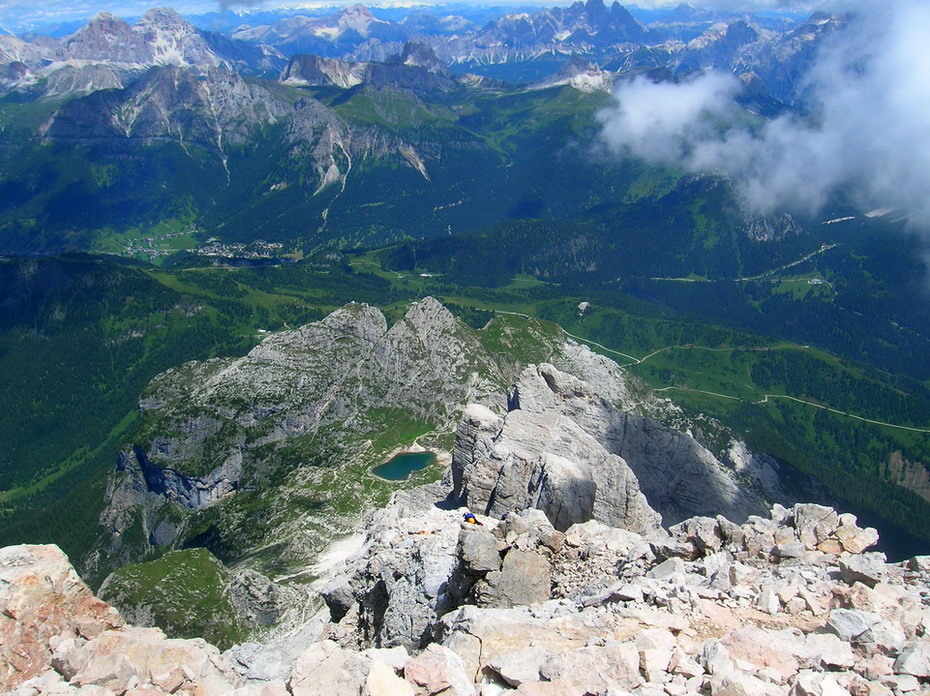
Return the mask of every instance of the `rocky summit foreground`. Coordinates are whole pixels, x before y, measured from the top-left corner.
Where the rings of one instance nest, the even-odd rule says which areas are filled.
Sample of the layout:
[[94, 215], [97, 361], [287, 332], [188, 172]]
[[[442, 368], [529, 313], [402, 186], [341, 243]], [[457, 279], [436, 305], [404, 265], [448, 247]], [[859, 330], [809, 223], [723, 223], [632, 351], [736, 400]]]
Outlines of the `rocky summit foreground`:
[[372, 515], [359, 550], [333, 571], [323, 591], [332, 617], [319, 636], [291, 660], [279, 644], [238, 646], [223, 654], [202, 640], [170, 640], [157, 629], [126, 626], [117, 613], [92, 595], [55, 546], [19, 546], [0, 550], [0, 689], [18, 696], [53, 694], [123, 695], [196, 694], [362, 696], [637, 695], [810, 696], [930, 693], [930, 556], [888, 565], [881, 554], [865, 551], [878, 540], [875, 530], [858, 528], [855, 518], [818, 505], [775, 506], [767, 518], [752, 516], [741, 526], [722, 518], [696, 517], [647, 537], [592, 520], [557, 531], [540, 510], [509, 511], [501, 520], [481, 516], [481, 527], [462, 523], [462, 511], [442, 502], [446, 488], [436, 484], [396, 495], [388, 507]]

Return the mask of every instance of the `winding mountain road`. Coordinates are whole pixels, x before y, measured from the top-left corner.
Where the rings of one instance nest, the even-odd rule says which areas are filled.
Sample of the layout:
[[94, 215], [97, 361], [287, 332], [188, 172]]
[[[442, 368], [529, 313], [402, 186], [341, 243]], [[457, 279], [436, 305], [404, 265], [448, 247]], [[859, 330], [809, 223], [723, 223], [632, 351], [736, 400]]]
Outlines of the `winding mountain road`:
[[[755, 405], [765, 404], [771, 399], [785, 399], [840, 415], [866, 423], [917, 433], [930, 433], [930, 428], [921, 428], [896, 424], [869, 418], [811, 401], [783, 394], [764, 394], [762, 398], [756, 401], [749, 401], [740, 397], [695, 388], [675, 386], [667, 386], [653, 389], [656, 393], [672, 390], [694, 392]], [[736, 350], [753, 351], [766, 351], [779, 350], [779, 348], [766, 346], [757, 347], [719, 348], [691, 345], [673, 345], [662, 347], [640, 358], [612, 349], [592, 340], [571, 333], [562, 328], [564, 335], [586, 344], [595, 346], [610, 353], [624, 357], [632, 361], [619, 366], [626, 367], [640, 364], [659, 354], [675, 349], [698, 350], [713, 352], [720, 352]], [[497, 313], [518, 316], [529, 319], [534, 318], [522, 313], [503, 311]]]

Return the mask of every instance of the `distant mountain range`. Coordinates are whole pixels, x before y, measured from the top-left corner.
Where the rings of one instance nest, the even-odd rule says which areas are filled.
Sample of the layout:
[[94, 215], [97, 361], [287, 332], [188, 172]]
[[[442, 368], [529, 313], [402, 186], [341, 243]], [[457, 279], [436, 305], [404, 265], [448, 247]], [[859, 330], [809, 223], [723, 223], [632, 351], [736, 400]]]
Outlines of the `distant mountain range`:
[[[643, 23], [621, 4], [590, 0], [530, 13], [507, 13], [481, 25], [464, 15], [397, 11], [385, 18], [358, 4], [324, 16], [256, 14], [264, 23], [244, 24], [223, 34], [203, 30], [170, 9], [152, 9], [132, 24], [104, 12], [63, 38], [0, 36], [0, 96], [8, 105], [0, 140], [6, 166], [0, 181], [0, 251], [19, 252], [137, 248], [115, 237], [138, 225], [180, 225], [197, 239], [179, 248], [197, 248], [211, 236], [228, 243], [275, 242], [289, 249], [427, 238], [480, 228], [508, 218], [593, 216], [607, 225], [601, 205], [617, 205], [611, 181], [638, 176], [628, 163], [598, 161], [565, 145], [592, 141], [598, 129], [596, 116], [617, 81], [643, 73], [655, 81], [677, 81], [710, 67], [738, 74], [744, 86], [737, 99], [747, 111], [765, 117], [800, 106], [802, 77], [823, 38], [845, 26], [843, 17], [816, 15], [803, 22], [721, 14], [684, 5]], [[678, 270], [685, 273], [718, 265], [718, 251], [713, 243]], [[645, 180], [627, 202], [670, 193], [665, 184]], [[721, 212], [735, 231], [749, 228], [743, 217]], [[49, 154], [51, 144], [73, 153], [69, 161]], [[556, 160], [559, 170], [542, 174]], [[587, 179], [586, 191], [574, 184]]]
[[[295, 80], [294, 57], [308, 55], [367, 63], [406, 62], [405, 47], [409, 42], [431, 47], [430, 72], [474, 73], [520, 82], [537, 82], [558, 71], [573, 55], [612, 73], [664, 67], [672, 78], [711, 68], [742, 75], [758, 95], [794, 105], [802, 100], [798, 82], [824, 37], [845, 26], [845, 17], [816, 14], [803, 22], [752, 15], [728, 15], [683, 5], [643, 24], [616, 1], [608, 7], [602, 0], [590, 0], [531, 13], [507, 13], [481, 25], [463, 16], [419, 11], [384, 20], [360, 4], [323, 16], [289, 15], [268, 23], [242, 24], [221, 34], [200, 29], [170, 9], [152, 9], [133, 25], [104, 12], [65, 38], [0, 36], [0, 93], [53, 97], [125, 86], [150, 66], [173, 65], [198, 71], [220, 68], [242, 73]], [[382, 71], [368, 68], [367, 73], [383, 80]], [[253, 18], [267, 21], [278, 15], [264, 13]], [[609, 86], [612, 80], [596, 82]]]

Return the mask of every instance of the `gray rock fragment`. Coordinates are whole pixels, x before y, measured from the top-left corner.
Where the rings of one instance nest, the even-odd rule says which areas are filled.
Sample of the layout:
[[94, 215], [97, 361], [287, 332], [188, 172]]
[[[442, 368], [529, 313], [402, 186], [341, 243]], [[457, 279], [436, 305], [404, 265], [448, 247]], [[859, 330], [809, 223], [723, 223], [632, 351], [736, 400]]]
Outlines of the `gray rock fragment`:
[[477, 583], [474, 590], [478, 606], [497, 607], [508, 607], [545, 601], [549, 599], [551, 583], [550, 576], [550, 564], [546, 558], [539, 553], [515, 549], [511, 549], [505, 556], [500, 570], [488, 573], [483, 580]]
[[841, 577], [846, 583], [851, 584], [861, 582], [869, 587], [873, 587], [884, 579], [886, 575], [884, 554], [871, 553], [870, 554], [853, 555], [839, 559], [839, 565]]
[[848, 642], [852, 642], [880, 620], [879, 616], [873, 613], [856, 610], [834, 609], [830, 613], [826, 623], [826, 628], [842, 640]]
[[894, 671], [898, 674], [908, 675], [919, 678], [930, 678], [930, 643], [925, 640], [911, 642], [904, 648], [894, 664]]
[[477, 573], [496, 571], [500, 569], [501, 563], [500, 549], [498, 540], [491, 532], [479, 527], [475, 527], [468, 529], [463, 529], [459, 535], [459, 553], [466, 568], [470, 571]]

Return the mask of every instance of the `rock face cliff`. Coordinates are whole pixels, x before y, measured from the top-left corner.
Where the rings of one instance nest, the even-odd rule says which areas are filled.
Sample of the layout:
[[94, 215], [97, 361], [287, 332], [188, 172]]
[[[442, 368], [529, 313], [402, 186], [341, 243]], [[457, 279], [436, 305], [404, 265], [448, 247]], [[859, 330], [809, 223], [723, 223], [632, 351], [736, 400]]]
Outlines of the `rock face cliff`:
[[303, 86], [335, 86], [346, 89], [362, 84], [377, 88], [391, 87], [421, 93], [448, 92], [459, 85], [445, 66], [438, 60], [430, 47], [425, 44], [407, 44], [401, 54], [383, 62], [354, 62], [305, 54], [296, 55], [291, 58], [280, 79], [287, 84]]
[[531, 508], [542, 510], [557, 528], [563, 531], [573, 524], [594, 519], [647, 534], [659, 530], [660, 517], [649, 505], [641, 492], [635, 475], [621, 458], [611, 454], [571, 419], [558, 413], [514, 409], [501, 418], [479, 404], [468, 408], [459, 429], [453, 459], [454, 499], [471, 508], [498, 517], [509, 511], [519, 512]]
[[[645, 533], [657, 527], [657, 510], [668, 525], [695, 514], [721, 514], [739, 521], [766, 508], [764, 500], [740, 484], [734, 469], [725, 465], [693, 438], [649, 418], [617, 407], [590, 384], [547, 364], [526, 368], [509, 394], [508, 413], [501, 418], [479, 407], [469, 409], [460, 426], [452, 467], [455, 486], [453, 496], [461, 503], [492, 514], [534, 507], [545, 511], [558, 529], [591, 519]], [[553, 487], [562, 491], [554, 497]]]

